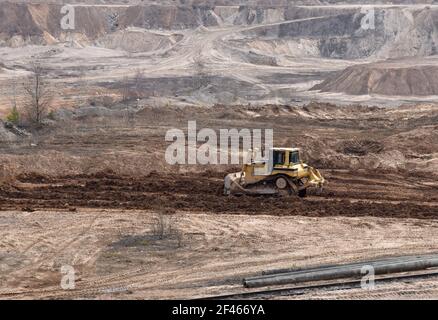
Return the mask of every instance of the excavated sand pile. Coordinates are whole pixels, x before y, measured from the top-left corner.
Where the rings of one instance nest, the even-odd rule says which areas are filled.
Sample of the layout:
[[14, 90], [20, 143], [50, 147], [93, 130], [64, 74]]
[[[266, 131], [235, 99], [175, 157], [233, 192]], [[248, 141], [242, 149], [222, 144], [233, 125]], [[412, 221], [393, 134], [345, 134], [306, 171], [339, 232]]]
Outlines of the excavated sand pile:
[[[128, 59], [132, 58], [131, 53], [147, 53], [138, 66], [152, 74], [150, 80], [160, 84], [158, 94], [181, 104], [248, 103], [275, 103], [290, 103], [291, 99], [305, 100], [314, 99], [317, 90], [330, 101], [326, 92], [349, 94], [348, 101], [355, 101], [356, 97], [370, 95], [404, 97], [428, 97], [428, 102], [438, 93], [438, 85], [434, 76], [437, 64], [434, 59], [425, 59], [436, 54], [438, 45], [438, 6], [414, 5], [407, 6], [381, 5], [374, 7], [374, 27], [366, 30], [363, 25], [366, 14], [360, 5], [329, 5], [322, 1], [303, 1], [304, 4], [326, 4], [318, 6], [285, 6], [283, 1], [242, 1], [240, 7], [224, 0], [202, 5], [201, 1], [188, 5], [145, 2], [141, 6], [129, 1], [125, 4], [108, 5], [115, 2], [105, 2], [101, 5], [75, 5], [76, 29], [71, 31], [60, 29], [61, 4], [0, 2], [0, 47], [25, 48], [29, 51], [38, 52], [46, 45], [59, 45], [60, 50], [66, 50], [65, 55], [85, 56], [94, 50], [103, 56], [92, 65], [109, 63], [108, 56], [115, 55]], [[182, 89], [181, 82], [190, 87], [187, 76], [197, 77], [193, 67], [199, 59], [206, 67], [209, 85]], [[159, 63], [159, 76], [150, 71]], [[146, 93], [155, 92], [156, 88], [147, 88]], [[27, 45], [40, 45], [35, 50]], [[64, 48], [83, 49], [80, 52]], [[50, 56], [57, 59], [55, 50]], [[15, 68], [13, 63], [9, 62], [8, 67]], [[72, 69], [69, 74], [80, 72]], [[117, 82], [111, 88], [117, 90]], [[46, 57], [43, 52], [37, 57]], [[404, 5], [408, 1], [398, 1]], [[124, 68], [131, 63], [123, 63]]]
[[[360, 6], [354, 7], [342, 6], [290, 7], [216, 6], [175, 6], [156, 5], [134, 6], [75, 6], [76, 28], [73, 32], [60, 29], [61, 5], [49, 4], [26, 4], [4, 2], [0, 7], [0, 44], [8, 46], [19, 46], [27, 44], [51, 44], [81, 35], [90, 44], [96, 43], [109, 48], [116, 47], [115, 43], [120, 43], [121, 48], [150, 51], [150, 43], [158, 41], [158, 47], [165, 47], [174, 41], [172, 33], [165, 39], [153, 34], [125, 29], [132, 27], [148, 30], [178, 30], [195, 29], [201, 26], [207, 27], [228, 26], [254, 26], [233, 36], [233, 41], [238, 41], [237, 45], [255, 49], [258, 54], [285, 54], [296, 56], [310, 55], [332, 58], [358, 59], [367, 57], [388, 58], [407, 56], [425, 56], [434, 54], [438, 43], [437, 26], [438, 8], [433, 7], [417, 6], [403, 8], [395, 7], [375, 7], [375, 29], [364, 31], [362, 24], [365, 14]], [[135, 49], [134, 42], [140, 42]]]
[[425, 59], [422, 64], [418, 62], [409, 60], [401, 60], [389, 61], [381, 63], [360, 65], [349, 67], [343, 71], [330, 77], [320, 84], [316, 85], [313, 89], [325, 92], [342, 92], [353, 95], [375, 94], [401, 96], [407, 95], [416, 96], [423, 96], [438, 95], [438, 80], [436, 76], [438, 72], [438, 61], [435, 59]]

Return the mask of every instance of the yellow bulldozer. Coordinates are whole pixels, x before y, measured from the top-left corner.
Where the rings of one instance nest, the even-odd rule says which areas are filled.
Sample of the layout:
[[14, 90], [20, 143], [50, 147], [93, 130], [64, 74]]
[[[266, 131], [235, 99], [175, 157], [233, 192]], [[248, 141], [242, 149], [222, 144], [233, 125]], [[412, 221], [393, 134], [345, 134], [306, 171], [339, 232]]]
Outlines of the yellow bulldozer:
[[322, 190], [325, 180], [317, 169], [310, 167], [301, 160], [300, 154], [300, 150], [296, 148], [273, 148], [268, 151], [267, 156], [263, 159], [257, 156], [258, 151], [249, 150], [250, 159], [248, 163], [244, 164], [241, 172], [230, 174], [226, 176], [224, 183], [224, 195], [241, 195], [245, 194], [264, 195], [283, 195], [281, 196], [296, 195], [303, 197], [307, 196], [307, 188], [315, 188]]

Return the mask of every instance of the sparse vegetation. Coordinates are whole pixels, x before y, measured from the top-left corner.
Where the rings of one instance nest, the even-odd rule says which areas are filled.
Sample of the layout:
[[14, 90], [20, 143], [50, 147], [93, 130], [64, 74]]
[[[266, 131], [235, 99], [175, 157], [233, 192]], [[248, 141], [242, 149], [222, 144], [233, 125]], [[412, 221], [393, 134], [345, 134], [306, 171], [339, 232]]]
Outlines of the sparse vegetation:
[[48, 114], [48, 109], [51, 103], [52, 97], [52, 93], [46, 79], [46, 74], [44, 69], [39, 63], [32, 63], [30, 67], [31, 74], [23, 85], [24, 90], [27, 100], [24, 106], [24, 114], [28, 123], [33, 126], [41, 127]]
[[126, 103], [130, 98], [130, 82], [129, 78], [125, 76], [122, 80], [121, 83], [120, 96], [121, 94], [121, 101], [122, 103]]
[[178, 248], [182, 246], [183, 238], [183, 234], [178, 227], [178, 220], [175, 215], [172, 215], [167, 213], [160, 212], [153, 218], [152, 232], [153, 236], [160, 240], [168, 239], [168, 238], [176, 240]]
[[200, 56], [199, 56], [195, 58], [194, 63], [194, 82], [193, 89], [195, 90], [199, 90], [205, 86], [206, 84], [208, 73], [207, 68], [204, 62]]
[[144, 98], [144, 94], [143, 90], [142, 85], [145, 80], [145, 77], [144, 70], [140, 69], [137, 69], [134, 78], [134, 84], [135, 94], [135, 98], [139, 99]]
[[51, 120], [55, 120], [55, 114], [53, 110], [50, 110], [48, 114], [47, 115], [47, 119]]
[[153, 235], [157, 237], [161, 240], [165, 238], [168, 234], [170, 234], [171, 227], [170, 226], [168, 217], [164, 215], [161, 212], [154, 217], [154, 220], [152, 228]]
[[141, 69], [137, 69], [134, 76], [130, 77], [126, 76], [122, 78], [120, 85], [120, 90], [119, 90], [121, 98], [121, 102], [125, 104], [135, 99], [139, 99], [144, 97], [144, 93], [142, 88], [142, 84], [144, 81], [144, 71]]
[[16, 106], [14, 106], [11, 110], [9, 114], [6, 116], [6, 120], [9, 122], [10, 122], [15, 125], [18, 125], [20, 120], [20, 115]]

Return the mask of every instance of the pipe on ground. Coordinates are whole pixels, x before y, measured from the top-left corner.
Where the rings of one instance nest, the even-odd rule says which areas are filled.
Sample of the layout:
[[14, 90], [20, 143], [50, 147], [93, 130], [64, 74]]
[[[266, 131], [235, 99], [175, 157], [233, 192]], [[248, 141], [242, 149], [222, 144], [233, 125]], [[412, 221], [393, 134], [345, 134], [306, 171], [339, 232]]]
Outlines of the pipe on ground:
[[263, 276], [254, 278], [243, 279], [243, 283], [246, 288], [252, 288], [277, 285], [293, 284], [305, 282], [319, 281], [358, 277], [364, 276], [361, 269], [365, 266], [372, 266], [374, 269], [374, 274], [379, 275], [424, 270], [430, 268], [438, 267], [438, 257], [432, 257], [408, 261], [394, 261], [386, 263], [379, 262], [369, 263], [363, 263], [362, 265], [340, 266], [338, 268], [320, 269], [309, 270], [308, 272], [303, 271]]
[[397, 262], [417, 261], [420, 259], [438, 258], [438, 255], [416, 255], [414, 256], [390, 257], [386, 258], [382, 258], [365, 262], [359, 262], [351, 263], [340, 265], [329, 264], [325, 265], [321, 265], [303, 268], [299, 268], [295, 267], [269, 270], [262, 271], [262, 275], [259, 277], [263, 277], [267, 275], [271, 275], [283, 273], [293, 273], [302, 272], [300, 273], [306, 272], [324, 269], [331, 269], [345, 267], [363, 266], [366, 265], [383, 264]]

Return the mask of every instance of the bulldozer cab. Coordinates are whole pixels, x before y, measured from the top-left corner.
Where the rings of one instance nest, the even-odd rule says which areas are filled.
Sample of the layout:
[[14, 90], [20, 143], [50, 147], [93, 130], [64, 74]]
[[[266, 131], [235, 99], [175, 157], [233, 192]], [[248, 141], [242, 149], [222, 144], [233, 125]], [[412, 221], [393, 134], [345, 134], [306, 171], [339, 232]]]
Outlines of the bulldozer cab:
[[275, 150], [273, 152], [273, 162], [274, 166], [283, 166], [285, 163], [286, 156], [286, 152], [285, 151], [281, 151]]
[[295, 166], [301, 163], [300, 154], [299, 149], [293, 148], [274, 148], [269, 151], [269, 157], [265, 159], [260, 159], [256, 160], [257, 157], [255, 156], [257, 152], [252, 150], [249, 151], [251, 155], [251, 160], [248, 165], [253, 168], [254, 172], [252, 173], [259, 176], [264, 175], [270, 175], [274, 170], [279, 169], [290, 169]]
[[281, 168], [293, 166], [298, 164], [301, 162], [300, 157], [299, 149], [291, 148], [284, 148], [280, 149], [273, 149], [272, 152], [272, 156], [273, 168]]

